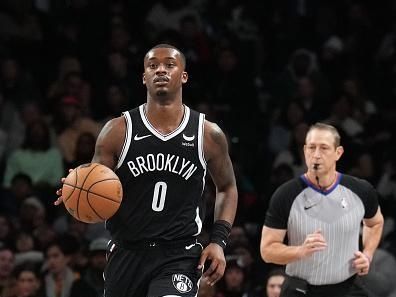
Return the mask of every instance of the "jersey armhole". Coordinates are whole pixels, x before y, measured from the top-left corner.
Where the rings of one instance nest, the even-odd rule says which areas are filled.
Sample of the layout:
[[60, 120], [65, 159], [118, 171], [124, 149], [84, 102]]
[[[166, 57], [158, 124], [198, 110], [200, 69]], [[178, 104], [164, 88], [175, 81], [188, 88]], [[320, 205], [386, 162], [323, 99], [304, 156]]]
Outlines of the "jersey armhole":
[[125, 120], [126, 124], [126, 128], [124, 141], [122, 150], [121, 151], [117, 165], [115, 169], [119, 169], [122, 165], [130, 146], [132, 133], [132, 122], [131, 117], [129, 112], [123, 112], [122, 114]]
[[198, 135], [198, 156], [201, 164], [204, 169], [206, 170], [207, 163], [205, 158], [204, 151], [204, 131], [205, 115], [201, 113], [199, 115]]

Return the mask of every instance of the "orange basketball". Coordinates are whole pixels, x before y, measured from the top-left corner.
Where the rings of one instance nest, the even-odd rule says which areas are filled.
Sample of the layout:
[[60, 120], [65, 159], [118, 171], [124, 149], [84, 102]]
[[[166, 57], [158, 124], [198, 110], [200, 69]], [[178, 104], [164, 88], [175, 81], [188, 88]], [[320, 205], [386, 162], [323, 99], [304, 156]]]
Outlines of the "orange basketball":
[[63, 183], [62, 192], [63, 201], [66, 208], [69, 213], [78, 220], [87, 223], [93, 223], [102, 222], [112, 217], [118, 209], [122, 200], [123, 192], [121, 183], [117, 175], [109, 168], [103, 165], [96, 163], [90, 163], [81, 165], [70, 172]]

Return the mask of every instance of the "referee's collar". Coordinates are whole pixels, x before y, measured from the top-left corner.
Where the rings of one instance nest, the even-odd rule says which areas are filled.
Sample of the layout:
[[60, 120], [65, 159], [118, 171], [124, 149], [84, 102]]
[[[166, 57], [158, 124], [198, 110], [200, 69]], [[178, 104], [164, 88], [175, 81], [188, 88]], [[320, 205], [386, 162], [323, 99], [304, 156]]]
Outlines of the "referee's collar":
[[331, 193], [338, 185], [340, 182], [342, 175], [342, 173], [336, 172], [337, 176], [336, 180], [332, 187], [326, 190], [319, 189], [315, 184], [314, 184], [303, 174], [300, 176], [301, 180], [309, 187], [313, 189], [315, 191], [322, 194], [327, 195]]

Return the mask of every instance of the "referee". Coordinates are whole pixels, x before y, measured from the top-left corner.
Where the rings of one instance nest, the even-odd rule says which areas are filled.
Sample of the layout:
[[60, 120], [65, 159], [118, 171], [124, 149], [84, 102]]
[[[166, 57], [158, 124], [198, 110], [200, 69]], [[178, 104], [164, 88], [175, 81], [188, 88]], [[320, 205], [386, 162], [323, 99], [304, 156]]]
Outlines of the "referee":
[[[260, 251], [264, 261], [286, 266], [287, 277], [282, 287], [281, 297], [300, 296], [340, 297], [353, 296], [367, 296], [359, 277], [368, 273], [373, 255], [380, 241], [383, 225], [383, 218], [378, 203], [376, 191], [367, 181], [337, 172], [336, 163], [343, 154], [343, 148], [340, 144], [340, 136], [335, 127], [318, 122], [309, 128], [304, 147], [305, 160], [308, 169], [305, 174], [281, 185], [272, 196], [262, 232]], [[359, 251], [359, 237], [362, 221], [362, 249]], [[287, 233], [288, 244], [283, 244]]]

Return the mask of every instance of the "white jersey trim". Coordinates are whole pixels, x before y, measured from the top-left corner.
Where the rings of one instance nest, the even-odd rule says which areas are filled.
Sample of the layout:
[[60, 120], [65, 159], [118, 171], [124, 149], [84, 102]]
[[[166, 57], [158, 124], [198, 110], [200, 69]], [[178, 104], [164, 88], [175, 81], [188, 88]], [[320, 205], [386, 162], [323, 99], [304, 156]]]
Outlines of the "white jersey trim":
[[202, 230], [202, 221], [199, 214], [199, 207], [196, 208], [196, 213], [195, 222], [197, 226], [197, 232], [192, 236], [196, 236], [200, 234]]
[[132, 135], [132, 122], [131, 117], [129, 112], [123, 112], [122, 115], [124, 116], [126, 123], [126, 130], [124, 142], [119, 159], [117, 164], [116, 169], [118, 169], [121, 167], [126, 156], [130, 146]]
[[205, 187], [206, 179], [206, 175], [207, 163], [204, 154], [204, 133], [205, 115], [201, 113], [200, 113], [199, 117], [198, 132], [198, 156], [201, 164], [204, 170], [203, 176], [202, 179], [202, 190], [201, 194], [203, 194]]
[[199, 116], [198, 135], [198, 149], [199, 159], [203, 168], [206, 169], [207, 162], [206, 162], [204, 154], [204, 131], [205, 115], [201, 113]]
[[163, 141], [166, 141], [171, 139], [179, 134], [184, 130], [188, 123], [190, 115], [190, 110], [188, 106], [184, 105], [185, 110], [182, 121], [181, 122], [179, 126], [173, 131], [165, 135], [156, 130], [151, 124], [147, 118], [144, 109], [145, 104], [143, 104], [139, 106], [140, 115], [143, 122], [147, 129], [152, 133], [158, 138]]

